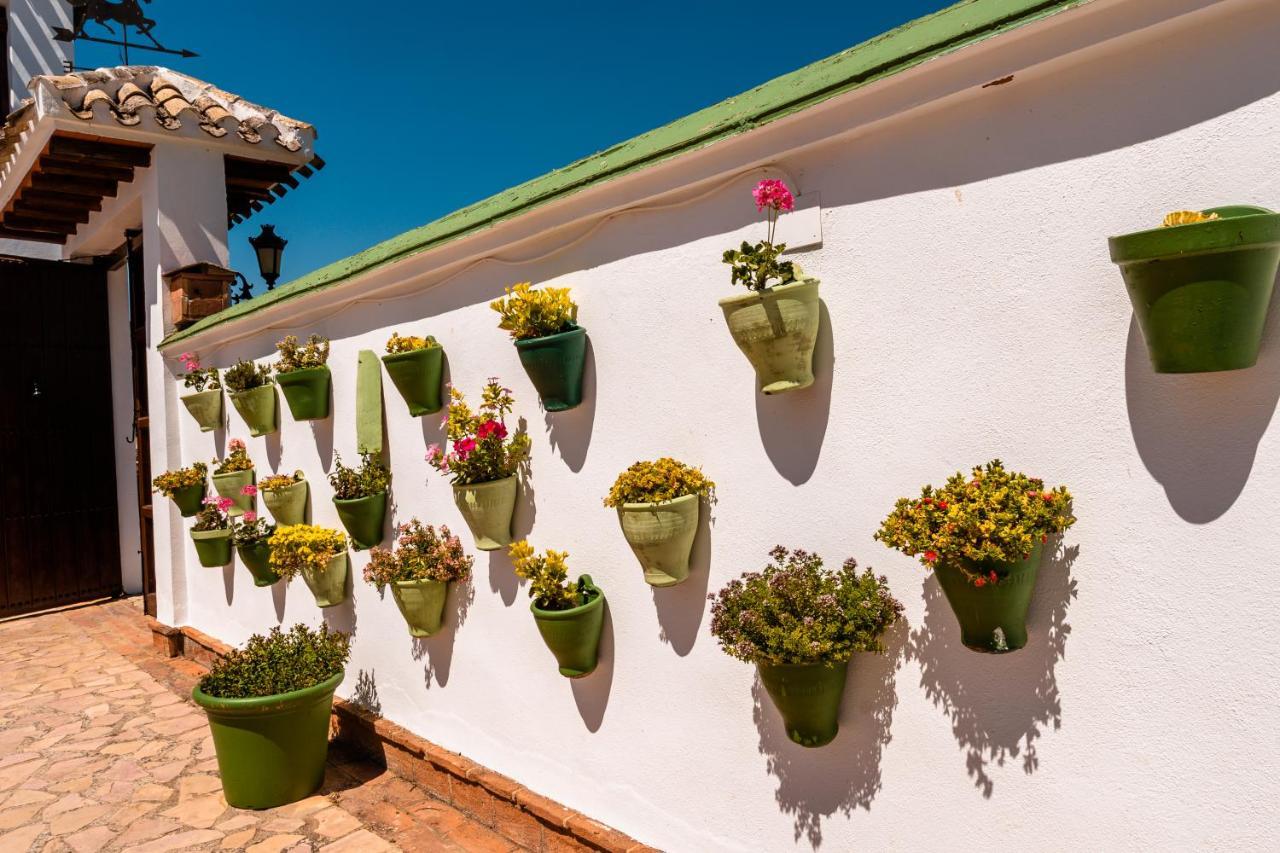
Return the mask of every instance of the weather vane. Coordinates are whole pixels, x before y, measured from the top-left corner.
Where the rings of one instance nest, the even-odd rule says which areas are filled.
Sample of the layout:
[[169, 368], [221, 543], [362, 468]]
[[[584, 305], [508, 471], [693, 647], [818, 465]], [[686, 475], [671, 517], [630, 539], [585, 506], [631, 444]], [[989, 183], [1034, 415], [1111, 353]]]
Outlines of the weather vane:
[[[123, 63], [128, 65], [130, 48], [175, 55], [185, 58], [197, 57], [198, 53], [188, 50], [176, 50], [165, 47], [151, 34], [157, 22], [145, 15], [139, 0], [68, 0], [73, 10], [73, 29], [53, 27], [54, 40], [66, 42], [86, 41], [123, 47]], [[101, 26], [114, 36], [117, 32], [111, 23], [119, 24], [121, 31], [119, 40], [91, 36], [86, 33], [86, 27], [92, 22]], [[130, 42], [129, 31], [131, 27], [151, 44]], [[68, 71], [73, 70], [68, 62]], [[149, 4], [152, 0], [142, 0]]]

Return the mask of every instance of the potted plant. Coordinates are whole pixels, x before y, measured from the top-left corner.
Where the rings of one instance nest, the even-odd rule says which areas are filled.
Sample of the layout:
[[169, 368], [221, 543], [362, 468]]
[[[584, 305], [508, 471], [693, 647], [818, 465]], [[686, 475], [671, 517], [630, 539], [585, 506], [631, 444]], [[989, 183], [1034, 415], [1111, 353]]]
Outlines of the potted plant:
[[1168, 214], [1160, 228], [1110, 238], [1110, 256], [1120, 268], [1155, 371], [1162, 373], [1206, 372], [1247, 368], [1256, 363], [1264, 325], [1280, 261], [1280, 214], [1261, 207], [1239, 205]]
[[732, 336], [755, 370], [759, 390], [765, 394], [774, 394], [807, 387], [813, 383], [813, 356], [820, 320], [818, 280], [805, 275], [793, 261], [778, 262], [778, 258], [786, 249], [786, 245], [773, 243], [779, 212], [794, 210], [793, 196], [782, 180], [762, 180], [753, 191], [758, 211], [766, 211], [768, 227], [766, 239], [753, 245], [744, 241], [739, 248], [724, 251], [723, 262], [732, 266], [731, 283], [745, 285], [750, 292], [721, 299], [720, 304]]
[[623, 534], [643, 568], [646, 582], [655, 587], [675, 586], [688, 578], [691, 550], [696, 536], [702, 502], [714, 500], [714, 484], [699, 470], [667, 456], [652, 462], [642, 460], [632, 465], [618, 477], [604, 501], [605, 506], [616, 508]]
[[200, 564], [210, 568], [224, 566], [231, 561], [231, 521], [228, 511], [233, 503], [225, 497], [210, 496], [203, 499], [203, 505], [197, 516], [190, 533]]
[[275, 432], [278, 427], [277, 400], [270, 367], [245, 360], [239, 360], [235, 365], [224, 372], [223, 380], [233, 404], [249, 428], [251, 435], [257, 437]]
[[365, 582], [374, 584], [381, 594], [388, 585], [413, 637], [428, 637], [438, 632], [441, 626], [450, 582], [462, 581], [470, 576], [473, 558], [465, 554], [459, 539], [443, 524], [438, 531], [414, 518], [410, 523], [399, 525], [396, 551], [374, 547], [364, 571]]
[[521, 362], [540, 396], [548, 413], [572, 409], [581, 403], [586, 346], [586, 330], [576, 324], [577, 306], [569, 297], [570, 289], [545, 287], [535, 292], [529, 282], [522, 282], [505, 289], [506, 296], [491, 303], [490, 307], [501, 315], [499, 328], [508, 331], [513, 339]]
[[772, 561], [763, 571], [746, 573], [713, 595], [711, 631], [727, 654], [756, 665], [760, 680], [783, 718], [788, 737], [804, 747], [819, 747], [831, 742], [837, 734], [840, 706], [850, 660], [856, 652], [883, 652], [882, 635], [902, 614], [902, 606], [889, 592], [886, 579], [867, 570], [859, 575], [855, 559], [849, 558], [838, 571], [824, 569], [820, 555], [776, 546], [770, 553]]
[[218, 494], [232, 501], [231, 515], [239, 516], [247, 510], [253, 509], [256, 489], [253, 485], [255, 475], [254, 464], [247, 454], [246, 446], [242, 439], [234, 438], [228, 442], [229, 455], [223, 460], [214, 459], [213, 485]]
[[940, 490], [926, 484], [919, 499], [901, 498], [874, 537], [909, 556], [919, 555], [925, 566], [932, 568], [959, 622], [963, 644], [974, 651], [1000, 653], [1021, 649], [1028, 642], [1025, 621], [1045, 541], [1074, 524], [1071, 495], [1064, 486], [1047, 491], [1042, 480], [1007, 471], [999, 459], [973, 469], [971, 478], [957, 471]]
[[300, 524], [306, 522], [306, 509], [308, 494], [308, 485], [302, 471], [298, 470], [291, 475], [286, 474], [274, 475], [264, 478], [258, 485], [258, 491], [266, 507], [271, 513], [277, 525], [287, 525]]
[[271, 550], [269, 543], [270, 537], [276, 532], [276, 526], [259, 517], [255, 511], [249, 510], [242, 515], [239, 523], [233, 524], [231, 534], [231, 544], [235, 546], [241, 561], [252, 575], [256, 586], [269, 586], [279, 580], [279, 575], [271, 568], [270, 561]]
[[346, 598], [346, 582], [349, 569], [346, 538], [340, 531], [317, 526], [300, 524], [278, 527], [268, 541], [270, 549], [270, 566], [281, 579], [288, 581], [300, 574], [313, 594], [319, 607], [326, 608], [341, 604]]
[[548, 550], [544, 556], [537, 555], [527, 541], [522, 540], [511, 545], [508, 551], [517, 575], [530, 581], [531, 610], [542, 638], [557, 660], [560, 674], [572, 678], [584, 677], [594, 671], [598, 663], [599, 644], [603, 626], [605, 596], [602, 590], [595, 586], [589, 574], [581, 575], [575, 585], [568, 581], [566, 553]]
[[230, 806], [243, 809], [268, 809], [304, 799], [318, 789], [324, 778], [333, 694], [344, 677], [349, 651], [349, 637], [322, 626], [316, 631], [298, 623], [287, 634], [274, 627], [268, 636], [253, 635], [242, 649], [229, 652], [218, 661], [193, 690], [192, 699], [207, 712], [225, 799]]
[[305, 345], [301, 345], [297, 337], [290, 334], [276, 344], [279, 359], [275, 366], [277, 382], [289, 406], [290, 411], [295, 420], [318, 420], [328, 416], [330, 407], [330, 373], [327, 363], [331, 345], [327, 338], [313, 334]]
[[359, 468], [350, 468], [342, 464], [340, 456], [335, 456], [335, 467], [329, 478], [334, 494], [333, 501], [343, 524], [358, 551], [382, 543], [387, 503], [387, 493], [391, 475], [389, 470], [374, 453], [361, 453], [361, 464]]
[[185, 352], [179, 356], [185, 368], [184, 383], [186, 388], [193, 389], [193, 393], [181, 396], [181, 400], [203, 431], [212, 431], [223, 424], [223, 403], [222, 388], [218, 370], [212, 367], [202, 368], [196, 354]]
[[510, 390], [501, 386], [495, 378], [490, 378], [484, 389], [479, 413], [472, 412], [461, 392], [451, 387], [446, 426], [447, 436], [453, 447], [447, 452], [435, 443], [428, 447], [426, 462], [452, 478], [454, 501], [471, 531], [478, 549], [488, 551], [499, 549], [512, 542], [511, 527], [516, 497], [518, 472], [529, 456], [531, 441], [522, 428], [510, 434], [504, 420], [514, 403]]
[[199, 513], [206, 490], [206, 481], [207, 467], [202, 463], [198, 462], [188, 467], [165, 472], [153, 479], [153, 488], [159, 493], [173, 500], [183, 517], [190, 517]]
[[394, 332], [386, 344], [386, 354], [382, 360], [392, 381], [409, 408], [410, 414], [415, 417], [439, 411], [442, 407], [441, 390], [443, 363], [443, 349], [434, 337], [400, 336]]

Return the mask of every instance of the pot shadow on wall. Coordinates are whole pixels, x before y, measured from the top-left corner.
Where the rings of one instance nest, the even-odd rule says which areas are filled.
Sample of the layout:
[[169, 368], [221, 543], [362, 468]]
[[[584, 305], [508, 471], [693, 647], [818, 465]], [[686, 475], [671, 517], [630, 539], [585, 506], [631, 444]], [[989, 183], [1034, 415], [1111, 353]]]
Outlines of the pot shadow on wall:
[[[282, 460], [282, 424], [280, 424], [274, 432], [270, 433], [264, 437], [265, 444], [267, 451], [269, 465], [272, 471], [278, 471]], [[282, 410], [278, 415], [282, 420], [285, 415]]]
[[[578, 711], [586, 728], [593, 733], [600, 729], [608, 704], [613, 679], [615, 646], [611, 611], [607, 597], [604, 602], [604, 615], [596, 669], [587, 676], [569, 680]], [[548, 665], [555, 666], [553, 657]]]
[[444, 619], [440, 630], [432, 637], [412, 638], [412, 656], [415, 661], [428, 660], [424, 666], [424, 679], [427, 689], [438, 683], [442, 688], [448, 683], [457, 631], [464, 625], [475, 596], [473, 574], [464, 583], [450, 583], [445, 606]]
[[1048, 727], [1057, 730], [1062, 725], [1062, 705], [1054, 669], [1063, 658], [1071, 626], [1065, 621], [1071, 600], [1077, 596], [1077, 583], [1070, 573], [1078, 552], [1078, 546], [1063, 548], [1059, 541], [1053, 555], [1042, 562], [1028, 615], [1028, 644], [1021, 650], [1004, 654], [983, 654], [962, 646], [958, 623], [934, 575], [924, 583], [925, 617], [921, 627], [911, 633], [906, 655], [920, 664], [921, 684], [928, 698], [950, 719], [953, 735], [964, 754], [968, 774], [986, 799], [994, 794], [994, 781], [988, 769], [1019, 760], [1026, 775], [1037, 771], [1039, 764], [1036, 742]]
[[[418, 417], [424, 441], [424, 457], [426, 448], [436, 443], [442, 448], [446, 448], [447, 434], [444, 422], [447, 417], [449, 398], [448, 390], [452, 383], [450, 360], [446, 351], [442, 351], [442, 368], [441, 375], [442, 393], [441, 397], [442, 409], [434, 413], [427, 413]], [[448, 482], [446, 476], [429, 468], [429, 474], [437, 474], [444, 482]], [[407, 412], [407, 405], [400, 411]]]
[[596, 378], [596, 365], [592, 340], [589, 333], [586, 337], [586, 344], [582, 391], [582, 401], [579, 406], [567, 411], [553, 413], [544, 411], [545, 429], [552, 447], [560, 456], [569, 469], [576, 473], [581, 471], [585, 463], [593, 432], [596, 404], [597, 383]]
[[232, 560], [227, 564], [222, 567], [222, 577], [224, 585], [224, 592], [226, 604], [229, 606], [233, 603], [236, 568], [239, 558], [233, 546], [232, 551]]
[[348, 701], [363, 710], [375, 716], [382, 716], [382, 708], [376, 682], [375, 670], [358, 669], [352, 693]]
[[288, 583], [282, 580], [278, 580], [270, 586], [277, 623], [282, 624], [283, 622], [287, 598], [287, 593]]
[[851, 661], [841, 708], [839, 732], [833, 742], [821, 748], [805, 748], [788, 739], [782, 719], [757, 674], [752, 687], [753, 717], [759, 733], [759, 752], [766, 757], [767, 772], [778, 780], [774, 798], [781, 812], [793, 818], [794, 841], [804, 837], [815, 851], [823, 843], [823, 820], [838, 813], [847, 816], [859, 808], [868, 810], [882, 787], [880, 764], [883, 751], [892, 739], [891, 722], [898, 703], [895, 677], [904, 657], [909, 632], [905, 620], [901, 620], [884, 635], [885, 654], [856, 654]]
[[820, 322], [813, 360], [814, 382], [807, 388], [776, 395], [766, 395], [756, 390], [756, 409], [759, 434], [766, 453], [777, 472], [794, 485], [800, 485], [808, 481], [815, 471], [824, 441], [830, 414], [834, 359], [834, 344], [831, 318], [825, 302], [819, 300]]
[[334, 445], [334, 420], [336, 415], [331, 413], [329, 417], [323, 419], [310, 422], [312, 434], [317, 451], [317, 455], [326, 474], [330, 472], [332, 464]]
[[[695, 644], [706, 608], [712, 544], [712, 527], [711, 504], [704, 499], [700, 508], [698, 529], [691, 552], [689, 578], [682, 583], [672, 587], [651, 589], [660, 627], [660, 641], [669, 644], [678, 656], [687, 656]], [[643, 572], [637, 561], [635, 565], [636, 572]]]
[[341, 603], [325, 608], [321, 608], [322, 617], [326, 626], [332, 631], [338, 631], [346, 634], [354, 640], [357, 629], [357, 618], [353, 593], [355, 569], [349, 558], [347, 575], [344, 589], [345, 597]]
[[[536, 495], [532, 484], [531, 463], [527, 461], [522, 468], [512, 520], [511, 529], [513, 542], [528, 538], [536, 519]], [[499, 594], [505, 606], [511, 606], [515, 600], [519, 589], [525, 582], [516, 575], [506, 547], [489, 552], [489, 573], [490, 589]], [[523, 417], [519, 421], [519, 428], [523, 430], [528, 428]]]

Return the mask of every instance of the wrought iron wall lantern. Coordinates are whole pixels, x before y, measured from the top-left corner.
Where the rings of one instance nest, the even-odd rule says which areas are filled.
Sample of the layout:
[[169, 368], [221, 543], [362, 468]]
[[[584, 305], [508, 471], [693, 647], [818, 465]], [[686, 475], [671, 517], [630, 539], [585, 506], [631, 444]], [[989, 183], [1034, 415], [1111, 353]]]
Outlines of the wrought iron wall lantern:
[[[273, 225], [263, 225], [260, 234], [248, 239], [257, 257], [260, 275], [266, 283], [267, 291], [272, 291], [281, 273], [283, 251], [288, 241], [276, 234]], [[235, 273], [242, 285], [239, 293], [235, 295], [235, 302], [245, 301], [252, 298], [251, 285], [243, 274]]]

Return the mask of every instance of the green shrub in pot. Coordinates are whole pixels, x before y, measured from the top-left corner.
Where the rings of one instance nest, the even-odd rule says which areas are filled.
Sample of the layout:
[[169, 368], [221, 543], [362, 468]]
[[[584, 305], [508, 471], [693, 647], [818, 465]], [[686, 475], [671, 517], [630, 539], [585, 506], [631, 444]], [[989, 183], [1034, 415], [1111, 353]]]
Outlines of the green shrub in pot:
[[276, 532], [276, 526], [259, 517], [255, 511], [250, 510], [243, 513], [239, 522], [232, 525], [231, 543], [236, 549], [241, 561], [252, 575], [256, 586], [270, 586], [280, 579], [278, 575], [271, 567], [269, 539]]
[[340, 456], [335, 456], [334, 469], [328, 477], [334, 492], [333, 500], [341, 521], [357, 549], [369, 548], [381, 543], [384, 537], [384, 528], [387, 505], [387, 496], [391, 475], [390, 471], [375, 453], [361, 453], [361, 464], [357, 469], [344, 466]]
[[203, 499], [203, 504], [190, 531], [190, 535], [202, 566], [211, 568], [224, 566], [231, 561], [231, 518], [228, 513], [232, 505], [230, 499], [219, 496], [210, 496]]
[[381, 359], [396, 388], [408, 406], [411, 415], [415, 417], [439, 411], [442, 407], [441, 391], [443, 368], [443, 349], [434, 337], [401, 336], [394, 331], [386, 344], [386, 354]]
[[268, 541], [270, 552], [270, 567], [282, 580], [289, 581], [300, 574], [321, 608], [336, 606], [346, 600], [346, 583], [349, 571], [346, 537], [339, 531], [324, 527], [300, 524], [278, 527]]
[[239, 360], [234, 366], [226, 370], [223, 376], [223, 382], [235, 407], [255, 437], [273, 433], [278, 429], [278, 404], [270, 367], [246, 360]]
[[542, 638], [557, 660], [560, 673], [566, 677], [577, 678], [589, 675], [597, 666], [600, 639], [603, 627], [605, 596], [588, 575], [581, 575], [575, 584], [568, 581], [567, 553], [550, 550], [539, 556], [526, 540], [511, 544], [509, 554], [517, 576], [530, 581], [531, 610]]
[[296, 336], [289, 335], [276, 344], [279, 358], [275, 366], [276, 380], [295, 420], [318, 420], [328, 416], [330, 409], [330, 373], [327, 363], [330, 351], [330, 341], [322, 336], [313, 333], [305, 344], [301, 344]]
[[619, 476], [604, 501], [605, 506], [616, 508], [623, 534], [643, 568], [646, 582], [656, 587], [673, 586], [688, 578], [691, 552], [698, 526], [702, 503], [713, 501], [715, 484], [700, 471], [668, 456], [657, 460], [636, 462]]
[[183, 378], [184, 386], [193, 392], [180, 398], [187, 409], [200, 426], [202, 431], [212, 431], [223, 424], [224, 412], [222, 388], [218, 370], [212, 367], [202, 368], [197, 356], [189, 351], [179, 355], [186, 372]]
[[460, 540], [443, 524], [439, 530], [414, 518], [409, 523], [398, 525], [395, 551], [376, 547], [370, 550], [370, 560], [364, 570], [364, 580], [376, 586], [381, 594], [388, 585], [413, 637], [426, 637], [437, 633], [441, 627], [450, 583], [463, 581], [470, 576], [474, 560], [464, 552]]
[[207, 466], [203, 463], [197, 462], [190, 466], [165, 472], [152, 479], [155, 491], [173, 500], [183, 517], [190, 517], [199, 513], [206, 490]]
[[546, 287], [533, 291], [530, 282], [522, 282], [505, 289], [506, 296], [489, 304], [501, 317], [499, 328], [508, 331], [513, 339], [522, 364], [539, 394], [545, 409], [550, 412], [572, 409], [581, 403], [586, 349], [586, 330], [576, 324], [578, 307], [569, 296], [570, 289]]
[[228, 443], [228, 455], [224, 458], [211, 460], [214, 467], [212, 479], [215, 490], [221, 496], [233, 501], [231, 515], [238, 516], [253, 508], [256, 491], [253, 487], [255, 475], [255, 467], [253, 461], [249, 458], [244, 440], [233, 438]]

